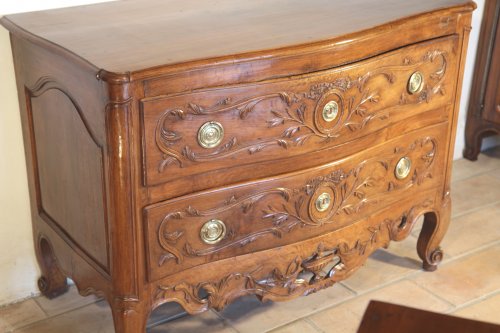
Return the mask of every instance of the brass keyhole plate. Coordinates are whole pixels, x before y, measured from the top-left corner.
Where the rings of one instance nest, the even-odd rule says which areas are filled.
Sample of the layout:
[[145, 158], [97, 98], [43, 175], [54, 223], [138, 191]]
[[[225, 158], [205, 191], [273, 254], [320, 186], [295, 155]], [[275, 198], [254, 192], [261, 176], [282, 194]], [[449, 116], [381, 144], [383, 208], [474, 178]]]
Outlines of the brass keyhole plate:
[[315, 204], [317, 211], [322, 212], [326, 211], [330, 206], [332, 201], [332, 199], [329, 193], [323, 192], [325, 193], [321, 193], [317, 198]]
[[401, 179], [402, 179], [406, 178], [409, 174], [411, 170], [411, 160], [407, 157], [402, 157], [398, 162], [395, 168], [395, 174], [396, 178]]
[[410, 76], [408, 83], [408, 90], [410, 94], [414, 94], [419, 92], [421, 91], [424, 84], [424, 78], [422, 73], [417, 71]]
[[204, 148], [213, 148], [218, 146], [222, 142], [224, 135], [224, 130], [223, 126], [219, 123], [214, 121], [209, 121], [211, 122], [204, 123], [200, 128], [198, 132], [198, 143]]
[[324, 121], [329, 122], [331, 122], [337, 118], [339, 111], [339, 106], [337, 102], [335, 101], [330, 101], [323, 107], [322, 116]]
[[226, 231], [226, 227], [223, 221], [216, 219], [211, 219], [205, 223], [202, 227], [200, 231], [200, 236], [203, 241], [208, 244], [215, 244], [221, 241], [225, 237]]

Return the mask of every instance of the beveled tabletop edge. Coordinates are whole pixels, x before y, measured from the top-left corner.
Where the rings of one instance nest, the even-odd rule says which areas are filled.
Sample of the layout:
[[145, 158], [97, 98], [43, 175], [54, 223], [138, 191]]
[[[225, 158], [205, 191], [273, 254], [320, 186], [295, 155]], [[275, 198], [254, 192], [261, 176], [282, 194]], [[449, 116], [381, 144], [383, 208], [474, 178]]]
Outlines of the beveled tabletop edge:
[[[283, 57], [292, 53], [296, 55], [313, 53], [339, 45], [344, 45], [356, 42], [357, 38], [389, 29], [394, 29], [394, 26], [400, 25], [407, 21], [411, 21], [430, 14], [438, 15], [442, 12], [449, 12], [456, 13], [471, 12], [478, 7], [473, 0], [467, 0], [462, 4], [439, 8], [396, 19], [377, 26], [328, 39], [270, 49], [258, 50], [236, 54], [205, 58], [144, 68], [139, 70], [118, 72], [109, 71], [104, 68], [100, 68], [83, 57], [64, 47], [51, 41], [27, 31], [10, 20], [8, 15], [0, 17], [0, 25], [4, 26], [10, 33], [64, 56], [69, 56], [74, 61], [91, 70], [95, 71], [97, 79], [116, 84], [145, 79], [155, 76], [160, 76], [172, 74], [182, 71], [247, 62], [264, 59], [271, 59]], [[336, 67], [344, 64], [336, 64]]]

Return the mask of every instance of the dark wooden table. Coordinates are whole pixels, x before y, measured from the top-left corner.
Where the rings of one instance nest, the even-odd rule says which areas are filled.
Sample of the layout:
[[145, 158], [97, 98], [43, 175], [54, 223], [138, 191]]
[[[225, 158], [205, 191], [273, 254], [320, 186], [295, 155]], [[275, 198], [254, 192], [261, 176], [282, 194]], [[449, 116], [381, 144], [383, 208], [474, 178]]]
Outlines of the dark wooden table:
[[377, 301], [371, 301], [366, 310], [357, 333], [401, 332], [408, 333], [444, 333], [448, 332], [459, 333], [496, 333], [500, 332], [500, 325], [456, 317], [408, 307], [394, 304]]

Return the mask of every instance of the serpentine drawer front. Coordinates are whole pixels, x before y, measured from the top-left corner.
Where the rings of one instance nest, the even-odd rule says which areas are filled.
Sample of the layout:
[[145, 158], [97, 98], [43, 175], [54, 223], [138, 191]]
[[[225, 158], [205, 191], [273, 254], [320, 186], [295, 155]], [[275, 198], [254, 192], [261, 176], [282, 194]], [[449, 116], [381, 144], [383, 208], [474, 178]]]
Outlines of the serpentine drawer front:
[[[456, 35], [415, 45], [357, 63], [323, 72], [254, 84], [216, 88], [166, 97], [148, 98], [141, 102], [143, 127], [145, 183], [151, 185], [187, 178], [196, 179], [199, 188], [226, 184], [250, 178], [249, 168], [255, 168], [255, 163], [263, 163], [263, 172], [258, 176], [264, 176], [311, 166], [332, 160], [329, 148], [348, 142], [415, 115], [451, 103], [454, 95], [447, 87], [453, 87], [456, 73], [456, 58], [452, 56], [458, 41]], [[233, 169], [224, 178], [206, 185], [204, 173], [229, 167]], [[321, 155], [311, 161], [305, 154], [321, 151]]]
[[30, 191], [35, 251], [42, 274], [38, 282], [42, 294], [52, 298], [67, 291], [67, 276], [73, 279], [82, 295], [95, 294], [104, 296], [111, 306], [116, 333], [144, 333], [149, 313], [164, 302], [177, 302], [192, 315], [212, 308], [219, 310], [238, 297], [253, 294], [262, 300], [284, 301], [319, 291], [351, 276], [376, 249], [407, 238], [419, 216], [425, 215], [416, 249], [426, 270], [433, 271], [444, 256], [440, 246], [450, 220], [450, 177], [464, 63], [474, 3], [468, 0], [379, 1], [271, 0], [238, 1], [224, 0], [132, 0], [5, 16], [0, 21], [11, 34]]
[[[235, 187], [191, 195], [146, 208], [146, 222], [149, 270], [152, 280], [177, 271], [216, 260], [287, 244], [302, 240], [352, 224], [405, 197], [413, 197], [421, 192], [437, 186], [442, 182], [445, 152], [444, 137], [448, 123], [441, 124], [413, 132], [353, 155], [341, 161], [271, 179], [264, 179]], [[205, 235], [204, 230], [210, 227], [214, 229], [212, 237]]]

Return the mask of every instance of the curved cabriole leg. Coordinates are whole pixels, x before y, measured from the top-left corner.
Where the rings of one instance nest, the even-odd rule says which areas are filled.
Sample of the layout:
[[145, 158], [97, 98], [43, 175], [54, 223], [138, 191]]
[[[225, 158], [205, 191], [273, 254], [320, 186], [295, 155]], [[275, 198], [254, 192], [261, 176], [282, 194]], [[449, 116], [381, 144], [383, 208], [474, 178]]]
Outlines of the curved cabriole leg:
[[111, 305], [112, 312], [115, 330], [116, 333], [145, 333], [147, 321], [149, 317], [149, 309], [145, 307], [145, 302], [141, 302], [136, 299], [130, 299], [119, 297], [117, 297]]
[[417, 246], [417, 251], [419, 256], [423, 262], [423, 269], [427, 271], [435, 271], [443, 258], [443, 251], [439, 246], [448, 228], [450, 220], [450, 205], [446, 204], [439, 212], [429, 212], [425, 214], [424, 219], [423, 226], [418, 239]]
[[47, 240], [42, 237], [38, 243], [37, 258], [41, 269], [42, 275], [38, 280], [38, 287], [43, 295], [50, 299], [54, 298], [68, 291], [68, 287], [66, 275], [62, 273], [58, 266], [57, 261], [53, 252], [52, 248]]

